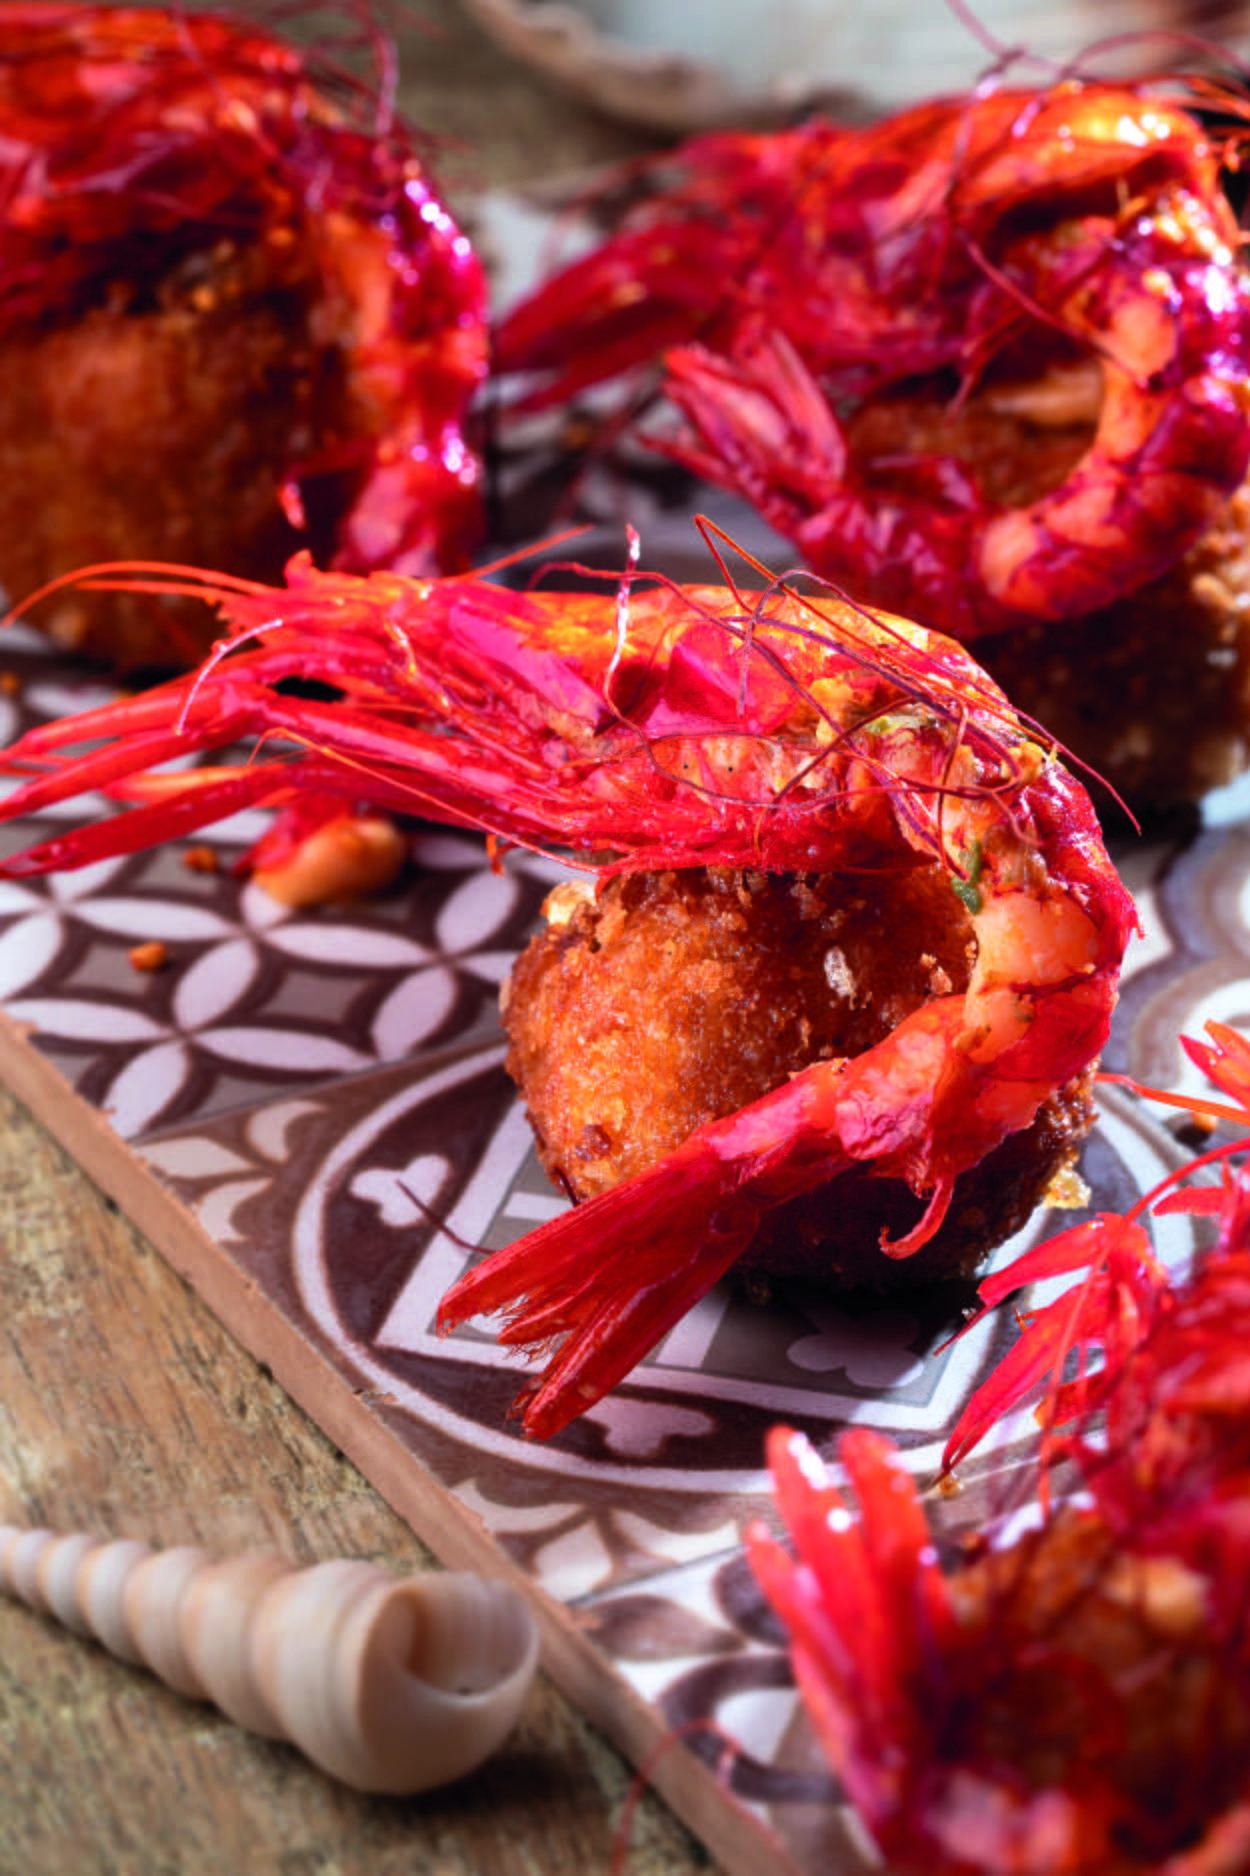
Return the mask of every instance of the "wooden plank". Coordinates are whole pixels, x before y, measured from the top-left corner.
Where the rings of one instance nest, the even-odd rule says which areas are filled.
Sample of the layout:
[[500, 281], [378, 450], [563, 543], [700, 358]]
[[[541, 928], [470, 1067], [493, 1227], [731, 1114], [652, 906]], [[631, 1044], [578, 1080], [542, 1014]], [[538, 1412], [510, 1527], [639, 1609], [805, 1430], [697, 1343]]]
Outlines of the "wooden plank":
[[[16, 1521], [224, 1549], [274, 1547], [302, 1562], [337, 1554], [364, 1556], [402, 1572], [429, 1563], [429, 1551], [269, 1373], [245, 1352], [132, 1224], [7, 1090], [0, 1088], [0, 1291], [6, 1299], [0, 1345], [0, 1516]], [[368, 1868], [372, 1876], [437, 1868], [441, 1876], [569, 1876], [608, 1868], [632, 1773], [626, 1762], [545, 1676], [511, 1745], [470, 1782], [411, 1801], [368, 1799], [332, 1785], [286, 1748], [254, 1739], [18, 1606], [0, 1604], [0, 1786], [5, 1842], [0, 1868], [43, 1876], [125, 1870], [194, 1874], [232, 1868], [334, 1871]], [[715, 1866], [653, 1792], [646, 1793], [631, 1828], [630, 1876], [686, 1876]], [[13, 1068], [11, 1025], [2, 1052], [6, 1080]]]

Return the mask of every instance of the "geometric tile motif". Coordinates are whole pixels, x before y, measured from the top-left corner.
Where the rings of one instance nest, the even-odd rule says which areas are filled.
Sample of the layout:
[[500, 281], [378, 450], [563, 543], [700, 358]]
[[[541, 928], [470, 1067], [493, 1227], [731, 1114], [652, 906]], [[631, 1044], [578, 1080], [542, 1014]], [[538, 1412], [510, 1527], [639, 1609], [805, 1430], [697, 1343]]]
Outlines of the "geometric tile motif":
[[[0, 882], [0, 999], [67, 1079], [128, 1140], [191, 1115], [202, 1117], [288, 1087], [330, 1081], [472, 1037], [495, 1035], [498, 988], [561, 868], [530, 856], [514, 854], [500, 873], [490, 869], [481, 841], [429, 828], [412, 832], [410, 865], [398, 886], [367, 904], [295, 915], [234, 875], [234, 865], [266, 823], [255, 813], [235, 816], [195, 838], [216, 855], [216, 871], [190, 871], [184, 863], [187, 842], [42, 878]], [[7, 665], [20, 679], [17, 695], [0, 697], [0, 729], [4, 741], [54, 712], [103, 700], [98, 686], [71, 683], [34, 635], [17, 629], [5, 645]], [[106, 807], [95, 797], [4, 828], [4, 851], [12, 852]], [[168, 962], [158, 971], [138, 972], [128, 959], [135, 944], [161, 940]]]
[[[799, 1870], [866, 1868], [856, 1825], [840, 1803], [797, 1703], [783, 1643], [742, 1558], [741, 1535], [749, 1519], [773, 1516], [760, 1461], [764, 1429], [780, 1418], [804, 1428], [827, 1452], [839, 1428], [853, 1422], [890, 1431], [923, 1488], [932, 1479], [946, 1426], [1014, 1333], [1006, 1316], [943, 1349], [966, 1299], [958, 1293], [848, 1300], [788, 1290], [760, 1309], [725, 1282], [604, 1402], [550, 1443], [526, 1442], [506, 1415], [524, 1369], [475, 1322], [442, 1339], [433, 1330], [438, 1298], [476, 1252], [508, 1242], [562, 1205], [537, 1164], [495, 1034], [229, 1113], [149, 1134], [143, 1152], [283, 1311], [321, 1339], [342, 1373], [384, 1402], [388, 1421], [543, 1595], [579, 1611], [606, 1664], [719, 1779], [729, 1802], [754, 1812]], [[1175, 1033], [1193, 1028], [1222, 985], [1223, 1010], [1237, 1005], [1246, 955], [1250, 842], [1240, 825], [1138, 856], [1153, 883], [1141, 896], [1149, 928], [1131, 956], [1108, 1062], [1178, 1081]], [[1082, 1165], [1096, 1208], [1120, 1208], [1189, 1155], [1182, 1121], [1165, 1122], [1122, 1091], [1106, 1087]], [[1031, 1421], [1024, 1412], [998, 1431], [965, 1469], [961, 1494], [929, 1503], [942, 1542], [1027, 1507]], [[1178, 1268], [1193, 1254], [1192, 1226], [1180, 1217], [1159, 1226], [1160, 1250]], [[996, 1261], [1070, 1220], [1036, 1217]]]

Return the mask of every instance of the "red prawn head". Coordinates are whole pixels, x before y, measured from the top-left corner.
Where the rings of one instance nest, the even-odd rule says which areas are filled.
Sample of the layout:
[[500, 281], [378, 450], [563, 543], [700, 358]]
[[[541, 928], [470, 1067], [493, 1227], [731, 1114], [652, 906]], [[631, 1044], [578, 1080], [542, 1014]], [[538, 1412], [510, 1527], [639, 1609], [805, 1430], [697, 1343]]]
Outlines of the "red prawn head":
[[[964, 1456], [1006, 1407], [1043, 1382], [1038, 1458], [1043, 1505], [1040, 1523], [1005, 1547], [990, 1539], [941, 1569], [916, 1487], [887, 1442], [856, 1431], [841, 1438], [836, 1454], [859, 1499], [855, 1517], [803, 1438], [777, 1428], [768, 1441], [777, 1502], [792, 1550], [757, 1525], [747, 1542], [760, 1584], [788, 1632], [796, 1679], [831, 1762], [891, 1867], [906, 1872], [1090, 1871], [1211, 1876], [1246, 1868], [1250, 1850], [1250, 1618], [1245, 1593], [1250, 1555], [1250, 1174], [1228, 1163], [1244, 1139], [1202, 1156], [1173, 1180], [1218, 1165], [1221, 1183], [1146, 1194], [1135, 1216], [1104, 1215], [1058, 1236], [981, 1286], [988, 1307], [1029, 1279], [1079, 1273], [1071, 1290], [1026, 1318], [1016, 1347], [970, 1404], [947, 1446], [946, 1465]], [[1148, 1209], [1210, 1212], [1218, 1199], [1219, 1237], [1187, 1276], [1172, 1278], [1154, 1255], [1140, 1217]], [[1223, 1025], [1209, 1025], [1212, 1042], [1184, 1046], [1245, 1109], [1250, 1043]], [[1054, 1467], [1074, 1461], [1086, 1501], [1079, 1508], [1050, 1501]], [[1221, 1103], [1169, 1096], [1206, 1118], [1227, 1115]]]
[[[258, 538], [227, 570], [275, 577], [294, 548], [311, 541], [321, 559], [359, 570], [382, 565], [424, 573], [462, 567], [481, 532], [479, 460], [465, 433], [468, 404], [486, 375], [486, 295], [481, 264], [444, 204], [415, 136], [391, 111], [385, 37], [375, 32], [377, 73], [372, 85], [315, 51], [301, 51], [262, 24], [218, 12], [11, 1], [0, 6], [0, 342], [18, 348], [4, 369], [15, 373], [35, 340], [69, 348], [79, 373], [93, 366], [139, 405], [128, 414], [134, 428], [190, 426], [207, 390], [181, 398], [182, 412], [143, 404], [143, 384], [156, 385], [163, 333], [195, 318], [223, 320], [213, 353], [233, 361], [216, 396], [244, 400], [217, 424], [288, 429], [254, 439], [256, 450], [278, 449], [267, 506], [245, 522]], [[200, 545], [196, 461], [188, 461], [181, 533], [113, 538], [104, 526], [81, 559], [172, 552], [210, 559], [211, 539]], [[71, 564], [55, 560], [5, 584], [19, 592]], [[263, 348], [275, 316], [288, 336], [286, 358], [270, 360]], [[70, 445], [82, 417], [65, 413], [47, 421]], [[149, 362], [130, 391], [131, 359], [137, 348]], [[210, 458], [219, 441], [210, 424], [198, 454]]]
[[787, 1632], [795, 1678], [827, 1756], [890, 1868], [908, 1876], [937, 1870], [945, 1876], [1149, 1875], [1206, 1876], [1246, 1868], [1250, 1813], [1243, 1797], [1250, 1746], [1243, 1569], [1227, 1568], [1225, 1606], [1206, 1596], [1203, 1573], [1140, 1525], [1136, 1546], [1094, 1512], [1057, 1512], [1013, 1542], [943, 1566], [916, 1486], [890, 1442], [864, 1430], [842, 1435], [835, 1456], [858, 1501], [854, 1510], [803, 1437], [779, 1427], [769, 1436], [768, 1455], [786, 1543], [759, 1522], [747, 1532], [748, 1551], [761, 1587]]
[[1221, 191], [1221, 161], [1244, 137], [1245, 100], [1228, 99], [1229, 132], [1208, 132], [1184, 106], [1186, 87], [1063, 83], [1041, 91], [998, 89], [926, 104], [860, 131], [817, 122], [770, 137], [699, 138], [663, 162], [668, 175], [605, 242], [504, 316], [497, 335], [497, 368], [539, 381], [522, 402], [564, 399], [583, 384], [660, 360], [669, 411], [650, 439], [695, 471], [743, 496], [797, 543], [808, 563], [861, 596], [962, 638], [1091, 612], [1163, 573], [1196, 540], [1243, 477], [1250, 457], [1250, 306], [1236, 220]]
[[[20, 798], [25, 807], [112, 781], [125, 799], [202, 801], [201, 821], [221, 810], [216, 772], [169, 778], [149, 773], [165, 752], [222, 749], [248, 735], [265, 738], [254, 759], [225, 786], [257, 802], [335, 784], [341, 795], [475, 825], [515, 844], [594, 855], [602, 873], [708, 864], [821, 869], [863, 860], [886, 839], [896, 848], [891, 865], [926, 853], [949, 867], [967, 904], [978, 902], [983, 833], [993, 824], [1011, 841], [1018, 802], [1036, 802], [1047, 828], [1021, 840], [1062, 839], [1101, 887], [1106, 875], [1088, 798], [1016, 719], [1001, 693], [961, 648], [922, 628], [854, 606], [818, 582], [690, 587], [631, 569], [604, 591], [511, 590], [478, 577], [438, 580], [321, 571], [299, 554], [280, 588], [185, 567], [138, 563], [87, 568], [49, 588], [176, 596], [214, 606], [226, 631], [200, 670], [164, 690], [36, 730], [4, 758], [11, 769], [55, 767]], [[81, 855], [99, 839], [132, 849], [154, 836], [139, 817], [79, 831]], [[323, 702], [291, 693], [296, 678], [331, 687]], [[110, 739], [109, 750], [80, 756], [80, 744], [93, 735]], [[606, 576], [573, 568], [599, 587]], [[970, 822], [963, 804], [984, 804]]]

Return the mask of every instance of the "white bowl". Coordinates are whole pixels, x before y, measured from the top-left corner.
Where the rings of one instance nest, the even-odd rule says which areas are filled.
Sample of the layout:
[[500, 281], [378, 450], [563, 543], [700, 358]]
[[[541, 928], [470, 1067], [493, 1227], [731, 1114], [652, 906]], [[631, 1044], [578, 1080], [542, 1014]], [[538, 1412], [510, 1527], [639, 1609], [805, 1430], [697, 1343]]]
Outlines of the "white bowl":
[[[927, 98], [966, 89], [1006, 57], [1012, 80], [1040, 84], [1085, 56], [1100, 75], [1125, 77], [1192, 64], [1169, 30], [1183, 32], [1192, 17], [1192, 0], [970, 0], [966, 22], [947, 0], [462, 0], [483, 30], [530, 67], [602, 111], [653, 130], [681, 133], [727, 124], [761, 125], [786, 121], [817, 105], [850, 119], [876, 115]], [[1226, 0], [1204, 32], [1245, 53], [1249, 37], [1246, 0]], [[1099, 46], [1121, 35], [1134, 36], [1128, 44]]]

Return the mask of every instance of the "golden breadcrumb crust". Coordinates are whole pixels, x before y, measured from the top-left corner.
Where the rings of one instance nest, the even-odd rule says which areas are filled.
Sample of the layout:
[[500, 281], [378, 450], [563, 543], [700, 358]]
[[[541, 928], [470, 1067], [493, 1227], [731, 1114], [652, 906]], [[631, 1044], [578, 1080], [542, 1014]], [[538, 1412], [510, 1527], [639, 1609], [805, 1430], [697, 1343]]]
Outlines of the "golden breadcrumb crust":
[[[581, 1200], [647, 1168], [704, 1123], [734, 1112], [817, 1060], [861, 1055], [927, 1000], [965, 990], [975, 952], [971, 924], [943, 869], [926, 861], [898, 871], [831, 877], [697, 869], [617, 877], [595, 898], [589, 889], [560, 888], [548, 902], [550, 923], [516, 963], [503, 1000], [510, 1070], [525, 1096], [543, 1163], [554, 1183]], [[767, 1215], [742, 1269], [805, 1274], [843, 1285], [912, 1281], [968, 1269], [1027, 1217], [1056, 1173], [1071, 1163], [1093, 1117], [1088, 1075], [1049, 1102], [1035, 1123], [963, 1178], [939, 1236], [914, 1258], [895, 1263], [878, 1249], [882, 1229], [898, 1235], [918, 1219], [924, 1206], [899, 1182], [856, 1173]]]
[[[337, 335], [328, 331], [317, 268], [297, 240], [270, 238], [241, 247], [229, 242], [177, 262], [155, 293], [135, 303], [126, 287], [62, 323], [17, 328], [0, 343], [0, 582], [14, 605], [57, 576], [100, 562], [139, 558], [169, 561], [273, 581], [297, 546], [328, 547], [329, 540], [296, 532], [282, 512], [282, 482], [291, 465], [336, 448], [351, 424]], [[192, 663], [217, 634], [215, 615], [204, 605], [140, 594], [98, 594], [75, 589], [55, 596], [28, 615], [67, 647], [128, 665]], [[327, 507], [336, 513], [345, 503], [327, 483]]]
[[[1123, 1858], [1097, 1864], [1106, 1875], [1160, 1868], [1196, 1843], [1208, 1822], [1244, 1796], [1244, 1769], [1250, 1745], [1250, 1691], [1212, 1639], [1207, 1582], [1174, 1556], [1150, 1553], [1148, 1532], [1140, 1554], [1092, 1513], [1065, 1510], [1006, 1550], [985, 1550], [949, 1578], [976, 1696], [961, 1703], [956, 1730], [941, 1740], [942, 1754], [957, 1762], [1006, 1764], [1019, 1769], [1025, 1789], [1070, 1788], [1083, 1779], [1102, 1780], [1124, 1796], [1110, 1832]], [[1201, 1868], [1243, 1868], [1217, 1859]]]

